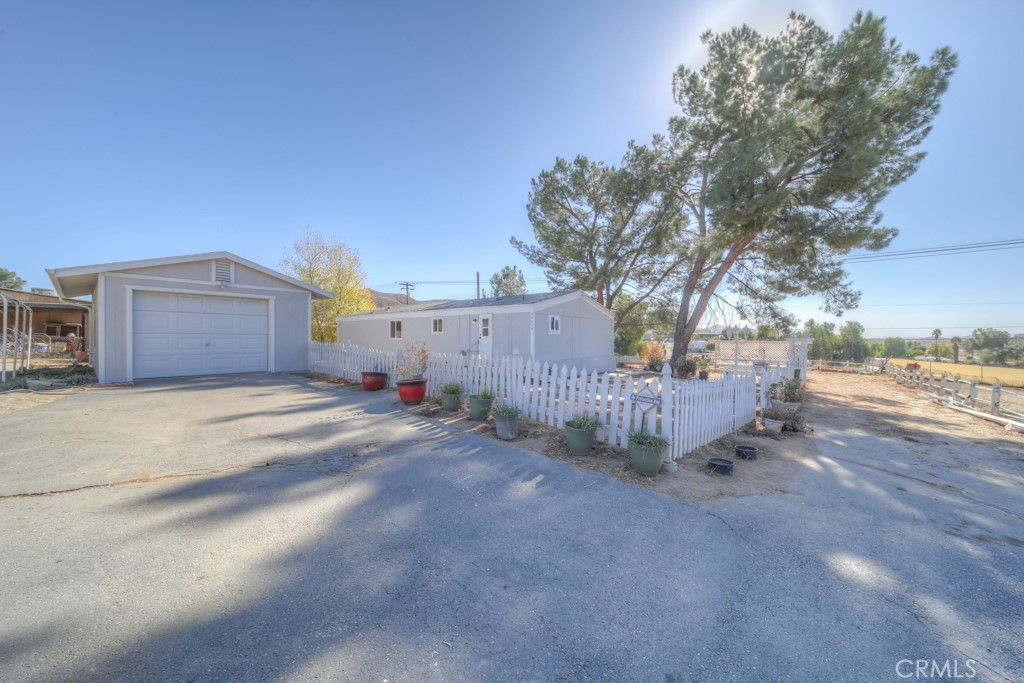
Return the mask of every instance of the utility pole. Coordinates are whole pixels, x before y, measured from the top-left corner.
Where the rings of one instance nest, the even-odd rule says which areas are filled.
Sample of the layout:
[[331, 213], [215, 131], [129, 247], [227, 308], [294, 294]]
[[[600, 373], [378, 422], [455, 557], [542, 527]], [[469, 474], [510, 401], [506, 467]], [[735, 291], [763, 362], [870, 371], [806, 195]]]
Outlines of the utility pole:
[[415, 289], [415, 284], [411, 282], [399, 282], [398, 285], [405, 289], [405, 294], [406, 300], [405, 302], [408, 306], [409, 302], [409, 298], [410, 290]]
[[480, 292], [480, 273], [478, 270], [476, 273], [476, 298], [478, 299], [481, 297]]

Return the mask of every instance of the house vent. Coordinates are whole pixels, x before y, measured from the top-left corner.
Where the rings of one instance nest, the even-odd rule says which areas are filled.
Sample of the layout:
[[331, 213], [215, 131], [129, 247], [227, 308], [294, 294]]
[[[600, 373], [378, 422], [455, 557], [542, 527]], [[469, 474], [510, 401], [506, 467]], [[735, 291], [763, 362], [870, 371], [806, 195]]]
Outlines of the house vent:
[[232, 262], [227, 259], [217, 259], [215, 262], [215, 281], [221, 283], [230, 284], [232, 281]]

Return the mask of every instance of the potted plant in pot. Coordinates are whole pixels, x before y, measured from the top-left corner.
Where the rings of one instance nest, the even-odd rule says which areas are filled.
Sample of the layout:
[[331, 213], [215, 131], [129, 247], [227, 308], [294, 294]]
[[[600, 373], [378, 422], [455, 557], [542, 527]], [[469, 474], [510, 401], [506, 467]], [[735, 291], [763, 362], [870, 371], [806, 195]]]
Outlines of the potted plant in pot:
[[640, 474], [644, 476], [653, 476], [657, 474], [661, 467], [666, 452], [670, 444], [668, 440], [645, 430], [630, 431], [628, 436], [630, 457], [633, 468]]
[[477, 421], [485, 420], [491, 409], [492, 404], [494, 400], [494, 394], [489, 390], [485, 390], [477, 394], [468, 396], [468, 401], [470, 408], [470, 419]]
[[769, 402], [773, 408], [784, 411], [789, 415], [795, 414], [804, 400], [804, 390], [799, 378], [792, 378], [770, 385], [768, 392]]
[[709, 373], [713, 366], [712, 360], [708, 356], [701, 354], [694, 356], [695, 365], [698, 372], [698, 376], [700, 380], [709, 380]]
[[426, 392], [426, 381], [423, 376], [426, 370], [430, 356], [430, 352], [427, 348], [425, 342], [408, 341], [405, 345], [402, 356], [402, 362], [395, 368], [400, 378], [396, 383], [400, 399], [404, 404], [414, 405], [422, 402]]
[[761, 411], [761, 418], [764, 425], [765, 431], [776, 434], [781, 433], [786, 421], [789, 416], [786, 411], [778, 408], [770, 407]]
[[565, 422], [566, 436], [569, 450], [573, 455], [584, 456], [589, 454], [593, 446], [596, 430], [603, 424], [594, 415], [588, 415], [577, 414]]
[[504, 440], [515, 440], [518, 436], [518, 418], [521, 412], [518, 408], [509, 404], [502, 403], [491, 408], [490, 412], [493, 417], [498, 438]]
[[362, 388], [366, 391], [377, 391], [382, 389], [386, 386], [387, 378], [387, 373], [379, 371], [379, 365], [375, 365], [374, 370], [361, 372], [361, 378]]
[[696, 361], [690, 357], [685, 356], [678, 359], [673, 367], [673, 371], [677, 377], [686, 378], [692, 378], [697, 369]]
[[461, 406], [461, 396], [464, 391], [463, 387], [460, 383], [452, 381], [444, 384], [440, 387], [442, 409], [453, 412], [459, 410]]

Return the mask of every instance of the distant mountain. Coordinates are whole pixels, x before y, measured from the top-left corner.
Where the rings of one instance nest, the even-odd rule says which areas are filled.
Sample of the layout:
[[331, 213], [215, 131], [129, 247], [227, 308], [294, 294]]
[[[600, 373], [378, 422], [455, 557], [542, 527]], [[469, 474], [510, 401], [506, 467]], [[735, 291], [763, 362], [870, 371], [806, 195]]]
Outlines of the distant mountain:
[[417, 299], [410, 297], [407, 301], [405, 293], [385, 293], [370, 289], [372, 299], [376, 308], [381, 309], [391, 307], [408, 305], [419, 303]]

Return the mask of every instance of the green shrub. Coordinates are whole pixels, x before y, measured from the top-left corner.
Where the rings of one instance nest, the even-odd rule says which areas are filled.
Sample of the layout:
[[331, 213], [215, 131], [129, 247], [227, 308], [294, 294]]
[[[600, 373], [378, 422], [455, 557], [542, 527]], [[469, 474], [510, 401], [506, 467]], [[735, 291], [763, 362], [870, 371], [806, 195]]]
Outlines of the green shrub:
[[571, 419], [565, 421], [565, 426], [571, 428], [593, 432], [602, 426], [602, 422], [593, 415], [575, 414]]
[[503, 403], [493, 406], [491, 409], [491, 415], [495, 417], [501, 417], [505, 418], [521, 416], [521, 411], [513, 405]]
[[691, 376], [696, 372], [697, 366], [696, 362], [693, 358], [687, 357], [680, 357], [672, 368], [678, 376], [687, 377]]
[[462, 394], [464, 391], [464, 387], [460, 383], [456, 382], [447, 382], [440, 387], [440, 392], [446, 394]]
[[790, 403], [802, 403], [804, 400], [804, 389], [799, 379], [793, 378], [782, 382], [773, 384], [769, 387], [768, 394], [769, 398], [779, 400]]
[[669, 440], [644, 430], [629, 431], [628, 439], [630, 443], [642, 447], [663, 450], [668, 448], [670, 444]]
[[482, 399], [493, 400], [495, 396], [493, 392], [486, 389], [475, 395], [471, 396], [471, 398]]

